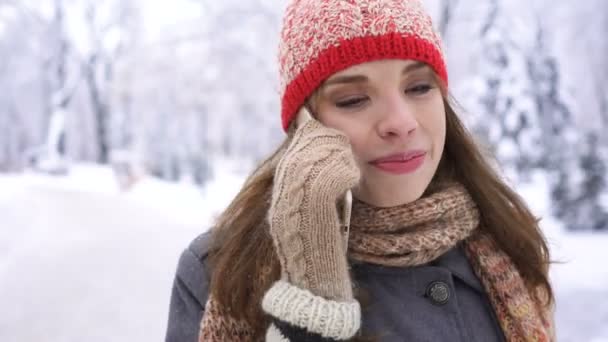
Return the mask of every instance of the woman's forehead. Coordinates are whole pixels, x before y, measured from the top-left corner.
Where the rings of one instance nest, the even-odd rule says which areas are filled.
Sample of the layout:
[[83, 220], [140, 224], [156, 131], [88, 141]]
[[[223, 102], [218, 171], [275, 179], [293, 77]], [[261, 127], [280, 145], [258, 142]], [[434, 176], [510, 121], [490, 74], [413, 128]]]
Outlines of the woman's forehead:
[[355, 65], [340, 71], [332, 75], [324, 82], [324, 86], [341, 83], [348, 83], [358, 81], [366, 81], [368, 77], [376, 73], [388, 72], [391, 73], [399, 73], [403, 75], [416, 71], [424, 70], [431, 71], [431, 68], [426, 64], [422, 62], [414, 60], [404, 60], [388, 59], [386, 60], [379, 60]]

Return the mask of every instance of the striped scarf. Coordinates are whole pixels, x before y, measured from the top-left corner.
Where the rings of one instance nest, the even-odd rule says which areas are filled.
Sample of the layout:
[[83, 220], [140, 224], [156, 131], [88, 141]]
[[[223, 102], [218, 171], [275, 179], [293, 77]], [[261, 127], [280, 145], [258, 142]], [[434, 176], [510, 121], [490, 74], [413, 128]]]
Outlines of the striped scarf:
[[[555, 341], [552, 309], [542, 305], [539, 301], [544, 293], [531, 293], [508, 255], [501, 250], [491, 236], [480, 227], [477, 207], [464, 186], [456, 184], [412, 203], [390, 208], [378, 208], [359, 201], [354, 202], [349, 243], [349, 257], [354, 260], [387, 266], [408, 267], [427, 263], [437, 258], [460, 242], [464, 244], [467, 257], [477, 277], [481, 280], [507, 341], [544, 342]], [[252, 341], [253, 332], [246, 322], [233, 319], [210, 297], [206, 305], [198, 341]]]

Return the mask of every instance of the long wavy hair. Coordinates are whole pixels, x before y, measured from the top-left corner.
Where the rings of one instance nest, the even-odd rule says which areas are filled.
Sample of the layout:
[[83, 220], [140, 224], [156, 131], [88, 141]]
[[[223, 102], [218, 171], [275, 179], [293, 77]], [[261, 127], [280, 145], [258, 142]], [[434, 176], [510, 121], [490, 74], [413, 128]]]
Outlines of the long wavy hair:
[[[276, 166], [292, 138], [295, 128], [290, 127], [285, 141], [251, 173], [240, 191], [227, 208], [218, 218], [212, 231], [212, 241], [209, 256], [212, 271], [210, 293], [224, 310], [235, 318], [246, 320], [254, 331], [254, 339], [258, 341], [265, 333], [269, 322], [260, 305], [263, 295], [280, 276], [280, 266], [268, 228], [267, 218]], [[549, 251], [546, 241], [538, 224], [538, 219], [533, 215], [523, 199], [506, 184], [494, 167], [493, 158], [478, 146], [457, 115], [444, 87], [442, 85], [446, 119], [446, 136], [444, 152], [431, 186], [442, 180], [457, 181], [464, 185], [478, 206], [480, 213], [480, 224], [495, 240], [499, 246], [512, 260], [533, 295], [540, 289], [545, 295], [542, 305], [551, 306], [554, 300], [553, 292], [548, 279]]]

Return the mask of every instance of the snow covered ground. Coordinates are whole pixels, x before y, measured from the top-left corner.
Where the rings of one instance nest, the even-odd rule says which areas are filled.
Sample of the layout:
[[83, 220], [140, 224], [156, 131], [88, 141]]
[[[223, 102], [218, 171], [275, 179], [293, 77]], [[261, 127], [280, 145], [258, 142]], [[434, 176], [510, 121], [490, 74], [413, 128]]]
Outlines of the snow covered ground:
[[[146, 177], [128, 192], [120, 193], [110, 169], [87, 165], [76, 165], [68, 177], [54, 177], [30, 173], [0, 177], [0, 214], [3, 223], [0, 232], [0, 341], [49, 341], [161, 341], [164, 336], [170, 290], [178, 256], [189, 241], [208, 227], [210, 221], [228, 202], [242, 184], [243, 175], [225, 164], [214, 181], [202, 191], [186, 184], [173, 184]], [[565, 233], [553, 219], [546, 218], [543, 223], [556, 259], [565, 263], [554, 265], [552, 274], [558, 301], [557, 314], [558, 340], [566, 342], [593, 342], [608, 341], [608, 268], [603, 264], [608, 258], [608, 235], [574, 234]], [[531, 186], [522, 186], [519, 190], [540, 216], [546, 211], [546, 199], [542, 197], [544, 184], [540, 175]]]

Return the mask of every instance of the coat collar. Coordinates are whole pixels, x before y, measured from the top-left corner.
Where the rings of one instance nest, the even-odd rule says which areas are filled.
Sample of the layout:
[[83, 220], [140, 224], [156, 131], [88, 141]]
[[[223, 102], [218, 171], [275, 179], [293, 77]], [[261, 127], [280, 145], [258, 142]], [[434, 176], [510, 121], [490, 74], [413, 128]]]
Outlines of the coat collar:
[[433, 266], [443, 267], [447, 269], [455, 276], [473, 288], [481, 292], [485, 291], [479, 279], [475, 274], [465, 253], [461, 243], [448, 251], [429, 264]]

